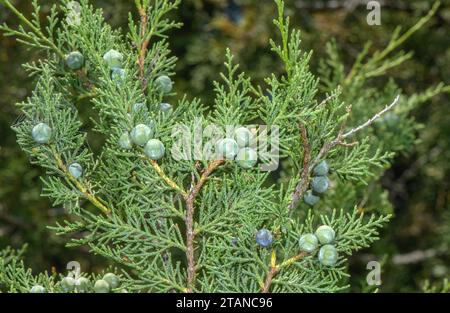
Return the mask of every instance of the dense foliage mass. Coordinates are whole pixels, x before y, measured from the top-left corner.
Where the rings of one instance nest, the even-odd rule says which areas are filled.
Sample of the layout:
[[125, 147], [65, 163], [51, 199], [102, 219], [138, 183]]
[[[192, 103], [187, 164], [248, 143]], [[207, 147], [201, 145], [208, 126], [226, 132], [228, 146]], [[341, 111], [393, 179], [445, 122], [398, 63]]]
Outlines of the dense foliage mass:
[[[270, 44], [285, 70], [268, 68], [264, 81], [258, 74], [251, 78], [239, 73], [230, 51], [226, 55], [226, 66], [220, 82], [213, 83], [215, 95], [205, 94], [204, 99], [216, 99], [212, 108], [191, 97], [184, 98], [172, 93], [172, 79], [185, 88], [163, 34], [178, 24], [162, 17], [180, 3], [161, 0], [137, 2], [140, 18], [130, 17], [128, 37], [124, 37], [104, 22], [102, 12], [96, 11], [84, 0], [78, 8], [83, 24], [59, 17], [57, 6], [50, 15], [48, 29], [40, 25], [38, 5], [32, 20], [19, 16], [27, 30], [3, 27], [6, 34], [15, 35], [47, 56], [39, 62], [26, 64], [27, 72], [38, 82], [34, 94], [20, 105], [24, 115], [15, 125], [19, 143], [30, 156], [31, 162], [45, 168], [43, 193], [68, 212], [52, 229], [72, 237], [71, 246], [85, 246], [121, 268], [121, 273], [89, 276], [86, 289], [80, 280], [83, 276], [32, 276], [19, 260], [23, 253], [7, 249], [2, 253], [2, 281], [6, 290], [27, 292], [110, 291], [219, 291], [339, 291], [348, 288], [347, 257], [377, 239], [377, 229], [387, 222], [392, 209], [379, 179], [394, 156], [412, 151], [420, 125], [409, 114], [435, 96], [449, 90], [442, 83], [408, 97], [392, 79], [380, 83], [379, 78], [386, 77], [389, 71], [412, 57], [395, 50], [434, 16], [437, 6], [408, 31], [397, 30], [385, 48], [374, 51], [368, 44], [347, 72], [336, 41], [330, 41], [316, 76], [310, 70], [311, 54], [303, 52], [299, 32], [290, 30], [282, 1], [277, 1], [279, 16], [274, 22], [281, 36]], [[180, 121], [192, 129], [197, 118], [204, 124], [213, 123], [220, 125], [261, 123], [280, 127], [282, 166], [277, 174], [258, 171], [252, 150], [237, 139], [225, 138], [216, 149], [230, 160], [241, 153], [246, 161], [176, 162], [165, 153], [174, 142], [169, 131]], [[90, 105], [91, 118], [80, 123], [80, 105]], [[60, 8], [70, 17], [73, 3], [66, 2]], [[6, 6], [15, 11], [10, 1], [1, 1]], [[198, 43], [189, 49], [206, 47]], [[364, 217], [363, 212], [373, 214], [371, 218]], [[110, 280], [112, 274], [121, 284]]]

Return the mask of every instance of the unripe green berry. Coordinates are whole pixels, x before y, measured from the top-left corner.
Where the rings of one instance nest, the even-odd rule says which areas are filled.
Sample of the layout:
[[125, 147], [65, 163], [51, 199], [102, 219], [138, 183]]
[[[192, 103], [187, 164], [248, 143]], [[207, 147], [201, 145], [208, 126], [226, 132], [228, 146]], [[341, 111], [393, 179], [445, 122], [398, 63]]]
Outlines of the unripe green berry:
[[299, 239], [299, 242], [300, 250], [306, 252], [310, 253], [314, 251], [318, 248], [318, 241], [317, 237], [313, 234], [312, 234], [308, 233], [310, 234], [306, 234], [302, 235]]
[[318, 227], [315, 233], [316, 236], [321, 244], [328, 244], [333, 242], [335, 238], [335, 232], [331, 227], [326, 225], [321, 225], [323, 226]]
[[43, 123], [38, 123], [40, 124], [35, 125], [32, 130], [32, 136], [35, 142], [39, 144], [45, 144], [49, 142], [52, 136], [52, 130], [47, 124]]
[[313, 171], [314, 175], [319, 176], [325, 176], [327, 175], [329, 171], [329, 167], [326, 161], [324, 161], [326, 160], [322, 161], [315, 167]]
[[154, 160], [158, 160], [162, 158], [165, 154], [165, 148], [163, 144], [160, 140], [156, 139], [150, 139], [145, 146], [144, 151], [147, 156], [151, 159]]
[[118, 83], [122, 82], [125, 78], [126, 74], [125, 70], [121, 68], [113, 68], [111, 71], [111, 79], [116, 82]]
[[119, 141], [119, 146], [123, 149], [129, 150], [132, 149], [132, 142], [130, 136], [128, 132], [125, 132], [120, 136]]
[[70, 165], [68, 169], [70, 173], [74, 178], [78, 179], [82, 176], [83, 172], [83, 170], [82, 166], [78, 163], [74, 163]]
[[265, 248], [269, 247], [272, 243], [273, 241], [273, 237], [270, 231], [266, 229], [262, 229], [258, 231], [256, 235], [256, 240], [259, 245], [264, 248]]
[[162, 75], [155, 80], [155, 85], [157, 89], [166, 94], [170, 93], [172, 91], [173, 85], [172, 81], [169, 76], [163, 75]]
[[241, 148], [249, 146], [254, 137], [251, 131], [245, 127], [240, 127], [235, 130], [235, 135], [236, 141]]
[[118, 288], [120, 284], [120, 280], [118, 276], [113, 273], [106, 273], [103, 278], [103, 280], [107, 282], [112, 289]]
[[152, 135], [152, 130], [149, 126], [142, 124], [137, 124], [133, 129], [131, 133], [131, 138], [132, 142], [138, 145], [143, 146], [149, 141]]
[[218, 141], [216, 147], [217, 153], [219, 157], [222, 157], [230, 160], [234, 159], [238, 152], [239, 148], [237, 143], [234, 139], [226, 138]]
[[30, 290], [30, 293], [45, 293], [46, 291], [46, 290], [43, 286], [39, 285], [37, 285], [33, 286]]
[[336, 249], [333, 245], [327, 244], [320, 248], [318, 255], [319, 262], [324, 265], [327, 266], [334, 266], [336, 263], [338, 259], [338, 253]]
[[94, 289], [95, 293], [109, 293], [111, 288], [107, 281], [106, 281], [102, 279], [101, 280], [97, 280], [94, 285]]
[[160, 111], [164, 113], [164, 114], [168, 114], [172, 112], [172, 106], [168, 103], [161, 103], [159, 107]]
[[111, 69], [117, 68], [121, 68], [122, 66], [123, 59], [123, 55], [119, 52], [113, 49], [110, 50], [104, 54], [103, 58], [104, 60]]
[[327, 177], [325, 176], [317, 176], [312, 179], [311, 186], [314, 192], [321, 194], [326, 192], [328, 190], [329, 186], [329, 181]]
[[73, 70], [77, 70], [82, 68], [84, 64], [84, 56], [78, 51], [73, 51], [66, 56], [65, 62], [68, 67]]
[[313, 194], [312, 190], [307, 190], [303, 198], [305, 203], [311, 206], [313, 206], [319, 202], [321, 198]]
[[82, 292], [87, 292], [87, 291], [89, 287], [90, 283], [88, 279], [84, 277], [79, 277], [76, 281], [75, 283], [77, 291]]
[[74, 290], [76, 282], [74, 278], [70, 277], [66, 277], [62, 279], [61, 284], [62, 289], [66, 292], [70, 292]]
[[249, 169], [254, 167], [258, 160], [257, 153], [254, 149], [250, 148], [244, 148], [240, 149], [236, 157], [236, 163], [241, 167], [245, 169]]

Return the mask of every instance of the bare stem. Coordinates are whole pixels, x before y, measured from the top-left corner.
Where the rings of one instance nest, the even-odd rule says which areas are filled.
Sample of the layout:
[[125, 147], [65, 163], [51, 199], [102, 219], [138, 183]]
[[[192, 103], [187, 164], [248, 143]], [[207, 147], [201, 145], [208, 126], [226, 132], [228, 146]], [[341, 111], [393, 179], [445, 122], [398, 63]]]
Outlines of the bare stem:
[[195, 283], [196, 269], [196, 264], [194, 252], [194, 244], [195, 238], [194, 223], [195, 205], [195, 201], [196, 197], [212, 172], [225, 162], [222, 160], [217, 160], [211, 162], [208, 166], [203, 172], [198, 182], [192, 187], [190, 193], [185, 197], [186, 205], [186, 236], [187, 244], [186, 255], [188, 263], [188, 273], [187, 292], [192, 293], [194, 288]]

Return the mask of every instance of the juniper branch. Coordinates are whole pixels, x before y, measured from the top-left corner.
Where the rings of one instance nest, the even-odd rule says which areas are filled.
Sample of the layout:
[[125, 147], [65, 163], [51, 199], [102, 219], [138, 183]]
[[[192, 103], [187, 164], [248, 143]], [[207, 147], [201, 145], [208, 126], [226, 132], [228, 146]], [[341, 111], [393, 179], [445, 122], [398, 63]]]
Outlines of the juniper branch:
[[188, 273], [187, 292], [191, 293], [193, 290], [195, 282], [196, 270], [196, 264], [194, 253], [194, 243], [195, 237], [194, 224], [195, 202], [196, 197], [207, 180], [213, 171], [225, 162], [222, 160], [216, 160], [211, 162], [203, 172], [199, 180], [196, 184], [192, 186], [191, 190], [185, 199], [186, 203], [186, 236], [187, 244], [186, 255], [188, 262]]
[[52, 152], [59, 169], [64, 173], [66, 179], [67, 179], [86, 197], [90, 202], [104, 213], [108, 215], [111, 213], [111, 210], [104, 205], [104, 201], [96, 197], [87, 187], [74, 177], [72, 175], [68, 170], [66, 166], [59, 155], [52, 146]]
[[19, 12], [15, 6], [11, 4], [12, 3], [8, 0], [1, 0], [1, 4], [2, 3], [10, 9], [17, 17], [35, 33], [39, 38], [41, 40], [47, 44], [49, 45], [49, 47], [55, 51], [61, 59], [65, 59], [65, 55], [55, 44], [55, 43], [45, 36], [39, 28], [38, 28], [29, 20], [21, 13]]

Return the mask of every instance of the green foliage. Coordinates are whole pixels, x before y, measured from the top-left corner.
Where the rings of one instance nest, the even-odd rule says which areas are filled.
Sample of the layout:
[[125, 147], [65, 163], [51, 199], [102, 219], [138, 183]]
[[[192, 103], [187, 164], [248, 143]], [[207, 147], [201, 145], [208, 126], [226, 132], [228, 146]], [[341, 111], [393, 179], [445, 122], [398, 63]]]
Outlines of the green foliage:
[[[19, 17], [32, 32], [2, 26], [7, 33], [21, 38], [25, 43], [46, 53], [46, 58], [36, 64], [25, 65], [29, 73], [37, 78], [37, 86], [32, 96], [20, 105], [25, 117], [14, 126], [20, 146], [30, 157], [30, 162], [45, 168], [43, 195], [52, 199], [54, 205], [63, 205], [72, 214], [51, 228], [58, 234], [72, 236], [69, 246], [82, 246], [122, 267], [124, 284], [132, 291], [185, 291], [210, 292], [215, 291], [330, 292], [348, 289], [346, 257], [369, 245], [378, 238], [378, 229], [387, 221], [386, 206], [380, 207], [380, 192], [367, 209], [377, 214], [367, 219], [362, 213], [366, 208], [353, 208], [362, 194], [375, 183], [395, 153], [406, 151], [413, 146], [417, 124], [407, 117], [408, 111], [448, 88], [441, 85], [410, 97], [403, 95], [394, 110], [400, 117], [401, 132], [383, 126], [378, 133], [374, 124], [383, 110], [401, 92], [392, 80], [383, 88], [371, 87], [371, 78], [385, 75], [387, 70], [405, 61], [410, 55], [401, 53], [387, 59], [390, 53], [432, 16], [427, 16], [402, 36], [398, 30], [386, 49], [368, 56], [369, 46], [364, 50], [347, 77], [334, 44], [329, 45], [329, 62], [323, 66], [318, 78], [308, 69], [312, 54], [301, 50], [300, 32], [289, 29], [289, 19], [285, 17], [283, 0], [276, 0], [279, 16], [274, 22], [281, 34], [281, 44], [271, 41], [271, 48], [284, 64], [284, 75], [271, 74], [259, 86], [239, 70], [229, 49], [226, 54], [225, 73], [221, 75], [223, 83], [214, 82], [215, 106], [210, 109], [198, 100], [179, 99], [169, 119], [160, 115], [159, 104], [169, 96], [159, 91], [157, 80], [162, 75], [174, 76], [176, 59], [170, 56], [165, 32], [180, 25], [164, 18], [165, 14], [178, 6], [179, 0], [136, 1], [141, 25], [129, 16], [129, 35], [125, 37], [105, 23], [100, 10], [95, 10], [84, 0], [80, 4], [83, 23], [74, 26], [63, 20], [58, 22], [56, 13], [50, 14], [49, 27], [43, 28], [37, 19], [29, 21], [19, 13]], [[211, 162], [177, 161], [167, 157], [158, 162], [148, 159], [140, 148], [125, 151], [118, 146], [121, 136], [136, 125], [150, 120], [154, 124], [155, 136], [168, 147], [174, 144], [170, 132], [180, 121], [192, 129], [200, 118], [202, 124], [214, 123], [221, 126], [262, 121], [267, 125], [279, 127], [282, 155], [287, 165], [283, 170], [283, 178], [276, 184], [271, 184], [272, 175], [256, 170], [242, 170], [233, 162]], [[336, 246], [339, 253], [338, 265], [331, 268], [322, 266], [313, 255], [299, 253], [298, 239], [302, 234], [313, 231], [319, 211], [329, 213], [320, 216], [322, 223], [332, 226], [336, 232]], [[43, 274], [35, 278], [18, 259], [22, 256], [6, 251], [1, 259], [5, 270], [1, 280], [9, 291], [28, 291], [32, 283], [39, 283], [50, 291], [58, 292], [55, 279]], [[313, 214], [298, 202], [309, 184], [311, 171], [325, 157], [332, 170], [333, 189]], [[119, 83], [111, 78], [110, 70], [101, 57], [112, 47], [127, 56], [123, 63], [125, 78]], [[38, 122], [46, 122], [54, 131], [49, 145], [36, 146], [29, 133]], [[75, 72], [67, 69], [62, 62], [66, 53], [80, 50], [86, 59], [85, 69]], [[97, 112], [91, 119], [92, 130], [81, 123], [77, 110], [80, 99], [88, 99]], [[263, 227], [271, 230], [275, 238], [272, 249], [262, 249], [255, 244], [255, 232]], [[87, 139], [94, 130], [105, 142], [100, 152], [90, 148]], [[74, 162], [80, 163], [84, 170], [82, 178], [76, 179], [67, 168]], [[145, 103], [149, 115], [133, 114], [132, 105], [138, 102]], [[8, 0], [2, 0], [6, 6], [15, 11]], [[62, 11], [66, 13], [67, 2], [63, 1]], [[333, 208], [343, 208], [337, 215]]]

